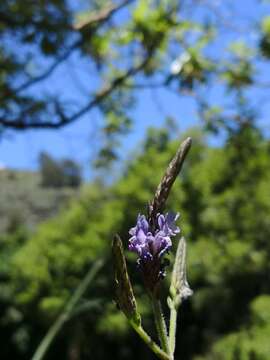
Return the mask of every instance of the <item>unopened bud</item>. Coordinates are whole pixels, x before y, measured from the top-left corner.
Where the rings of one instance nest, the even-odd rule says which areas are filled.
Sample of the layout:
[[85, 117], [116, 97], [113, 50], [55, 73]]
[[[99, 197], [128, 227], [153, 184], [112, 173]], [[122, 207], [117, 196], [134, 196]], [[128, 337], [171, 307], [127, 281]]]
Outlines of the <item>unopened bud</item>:
[[182, 237], [179, 242], [176, 254], [172, 275], [170, 288], [170, 292], [171, 298], [175, 304], [175, 306], [179, 306], [181, 300], [186, 298], [192, 295], [193, 291], [191, 290], [187, 281], [186, 272], [186, 242], [184, 237]]
[[115, 272], [116, 300], [118, 305], [128, 319], [132, 320], [139, 325], [141, 321], [140, 316], [137, 310], [137, 306], [136, 301], [131, 284], [129, 277], [121, 239], [118, 235], [115, 235], [113, 241], [112, 249], [113, 257]]

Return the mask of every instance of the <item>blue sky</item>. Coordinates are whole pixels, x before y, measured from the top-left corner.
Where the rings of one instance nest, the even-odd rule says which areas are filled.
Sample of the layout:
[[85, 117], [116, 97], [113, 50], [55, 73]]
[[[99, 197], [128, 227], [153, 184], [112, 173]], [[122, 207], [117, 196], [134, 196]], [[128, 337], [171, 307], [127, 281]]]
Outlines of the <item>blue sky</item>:
[[[91, 177], [91, 162], [95, 157], [101, 137], [102, 118], [99, 112], [95, 109], [74, 123], [60, 130], [30, 130], [23, 132], [6, 131], [0, 141], [0, 165], [17, 169], [37, 170], [38, 164], [38, 156], [41, 151], [45, 151], [57, 158], [69, 157], [74, 159], [81, 164], [86, 178]], [[177, 96], [165, 90], [142, 90], [138, 96], [138, 103], [132, 114], [135, 122], [131, 133], [123, 139], [124, 154], [136, 147], [144, 137], [146, 129], [151, 125], [162, 126], [165, 116], [171, 116], [176, 120], [179, 127], [179, 135], [190, 126], [201, 124], [197, 116], [194, 99], [183, 96]], [[35, 86], [32, 91], [51, 91], [53, 83], [53, 90], [67, 97], [72, 97], [74, 101], [80, 102], [87, 97], [88, 85], [95, 81], [94, 77], [90, 75], [88, 64], [75, 54], [66, 63], [61, 66], [45, 84]], [[241, 12], [242, 18], [238, 20], [238, 26], [245, 31], [249, 19], [254, 18], [258, 19], [269, 11], [268, 4], [254, 8], [255, 0], [241, 1], [235, 2], [236, 11]], [[211, 51], [224, 51], [227, 42], [231, 40], [243, 39], [250, 43], [254, 42], [254, 33], [240, 33], [236, 37], [235, 33], [224, 33], [221, 37], [222, 42], [212, 47]], [[218, 100], [225, 95], [216, 88], [207, 94], [207, 98]], [[270, 130], [267, 117], [261, 116], [261, 122], [266, 131]], [[264, 74], [270, 78], [269, 69], [263, 68]], [[258, 94], [261, 96], [260, 90], [253, 90], [255, 99]], [[207, 2], [215, 4], [216, 0]], [[226, 15], [226, 9], [222, 9]]]
[[[97, 110], [94, 110], [85, 115], [78, 121], [66, 127], [59, 130], [29, 130], [25, 132], [21, 132], [7, 131], [2, 138], [0, 144], [0, 164], [9, 167], [17, 169], [23, 169], [36, 170], [38, 166], [38, 156], [41, 151], [45, 151], [57, 158], [69, 157], [78, 161], [84, 169], [85, 176], [88, 178], [90, 174], [91, 162], [96, 154], [101, 133], [100, 129], [102, 122], [101, 116]], [[137, 105], [132, 117], [136, 119], [131, 133], [122, 142], [124, 151], [134, 149], [143, 139], [146, 131], [149, 126], [161, 126], [164, 122], [165, 117], [169, 115], [174, 116], [179, 127], [179, 132], [185, 131], [189, 126], [200, 123], [196, 119], [196, 115], [192, 104], [194, 100], [180, 99], [175, 95], [168, 95], [166, 91], [162, 90], [157, 91], [143, 90], [139, 97]], [[60, 86], [64, 86], [64, 81], [62, 77], [57, 75], [56, 80]]]

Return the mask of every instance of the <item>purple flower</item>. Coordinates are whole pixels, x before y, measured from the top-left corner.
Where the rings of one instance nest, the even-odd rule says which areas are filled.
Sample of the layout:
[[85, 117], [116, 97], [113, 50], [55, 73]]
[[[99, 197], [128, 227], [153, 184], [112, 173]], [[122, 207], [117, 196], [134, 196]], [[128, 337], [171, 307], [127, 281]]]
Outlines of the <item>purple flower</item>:
[[129, 234], [133, 236], [129, 239], [129, 250], [130, 250], [137, 253], [140, 257], [144, 256], [149, 249], [148, 245], [149, 241], [151, 241], [153, 236], [152, 235], [150, 231], [149, 233], [149, 225], [144, 215], [139, 214], [137, 219], [137, 223], [136, 226], [130, 229]]
[[167, 213], [166, 215], [160, 214], [157, 215], [157, 221], [158, 227], [153, 234], [150, 230], [149, 224], [144, 215], [138, 215], [137, 222], [136, 226], [130, 229], [129, 234], [133, 236], [129, 240], [129, 250], [137, 253], [140, 258], [151, 259], [155, 256], [161, 257], [164, 253], [170, 249], [172, 245], [170, 237], [175, 235], [180, 232], [180, 228], [175, 225], [175, 221], [179, 218], [179, 214]]
[[175, 223], [179, 217], [179, 213], [175, 213], [169, 212], [171, 213], [167, 213], [165, 216], [161, 214], [158, 214], [158, 223], [160, 230], [161, 230], [168, 236], [173, 236], [177, 235], [180, 231], [179, 227], [177, 227]]
[[175, 225], [175, 221], [179, 218], [179, 214], [167, 213], [166, 215], [160, 214], [157, 215], [157, 228], [153, 231], [144, 215], [138, 215], [136, 226], [130, 229], [129, 233], [131, 237], [129, 240], [129, 250], [138, 254], [139, 258], [138, 263], [143, 273], [147, 287], [152, 290], [158, 282], [165, 274], [164, 270], [165, 264], [162, 258], [170, 249], [172, 245], [171, 236], [174, 236], [180, 232], [180, 229]]

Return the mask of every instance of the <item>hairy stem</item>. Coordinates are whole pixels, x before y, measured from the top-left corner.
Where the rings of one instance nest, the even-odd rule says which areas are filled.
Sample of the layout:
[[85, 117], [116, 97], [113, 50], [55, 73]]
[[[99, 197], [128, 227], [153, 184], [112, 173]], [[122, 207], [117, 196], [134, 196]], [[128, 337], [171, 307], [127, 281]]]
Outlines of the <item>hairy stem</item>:
[[175, 349], [176, 336], [177, 320], [177, 309], [173, 306], [171, 306], [170, 311], [170, 318], [169, 337], [169, 343], [170, 351], [172, 355], [173, 356]]
[[157, 331], [161, 345], [162, 349], [168, 354], [170, 354], [169, 344], [168, 342], [167, 329], [166, 325], [161, 306], [160, 301], [153, 296], [151, 299], [152, 300], [152, 304], [155, 321]]

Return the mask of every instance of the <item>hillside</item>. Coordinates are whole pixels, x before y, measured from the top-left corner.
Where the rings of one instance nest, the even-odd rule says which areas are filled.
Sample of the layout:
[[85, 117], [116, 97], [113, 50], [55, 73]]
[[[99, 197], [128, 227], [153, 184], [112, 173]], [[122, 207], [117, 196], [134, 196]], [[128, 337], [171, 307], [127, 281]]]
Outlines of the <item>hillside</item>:
[[33, 229], [35, 225], [44, 220], [52, 217], [66, 204], [69, 199], [78, 193], [78, 189], [68, 187], [62, 188], [48, 188], [41, 186], [41, 177], [38, 172], [18, 171], [19, 170], [2, 169], [0, 172], [0, 233], [4, 232], [19, 224], [24, 224], [29, 230]]

